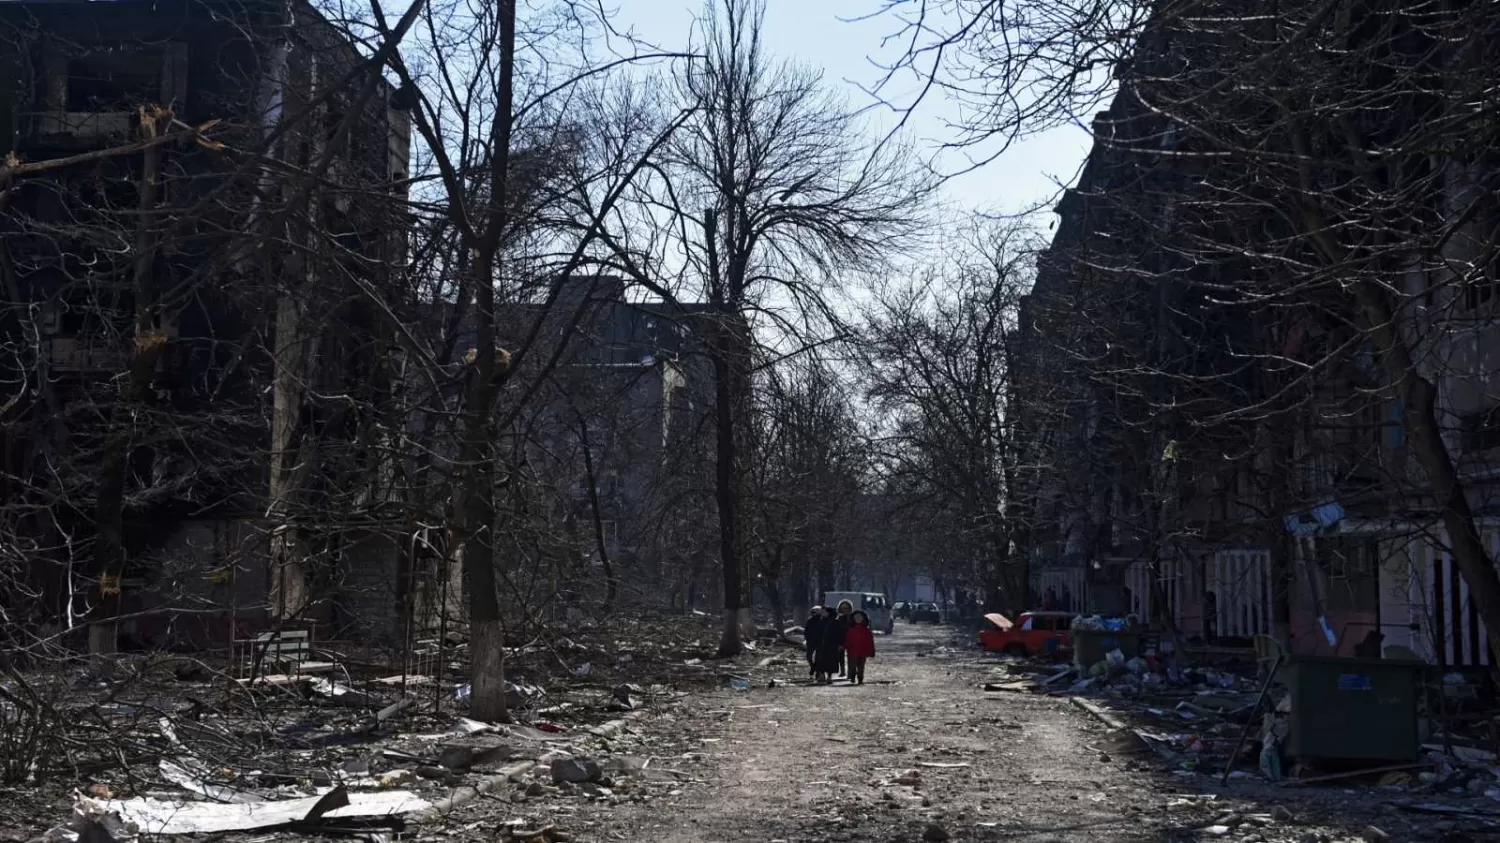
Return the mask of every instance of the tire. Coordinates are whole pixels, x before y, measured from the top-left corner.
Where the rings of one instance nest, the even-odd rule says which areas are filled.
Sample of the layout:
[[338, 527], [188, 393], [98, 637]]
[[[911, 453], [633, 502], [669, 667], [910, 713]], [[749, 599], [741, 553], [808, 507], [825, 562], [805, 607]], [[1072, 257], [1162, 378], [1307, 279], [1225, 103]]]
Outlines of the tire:
[[1006, 645], [1002, 652], [1005, 654], [1024, 658], [1029, 654], [1024, 644], [1017, 643]]

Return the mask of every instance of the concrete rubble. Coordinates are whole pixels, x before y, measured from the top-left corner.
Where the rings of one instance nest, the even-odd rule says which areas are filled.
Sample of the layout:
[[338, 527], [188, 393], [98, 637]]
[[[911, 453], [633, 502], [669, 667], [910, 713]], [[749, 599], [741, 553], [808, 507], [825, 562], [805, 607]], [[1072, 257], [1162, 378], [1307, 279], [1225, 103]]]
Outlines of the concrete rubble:
[[[693, 619], [601, 639], [581, 630], [547, 648], [529, 644], [510, 655], [507, 695], [516, 723], [487, 723], [466, 716], [470, 688], [462, 673], [462, 638], [447, 642], [451, 659], [437, 677], [351, 671], [265, 683], [227, 682], [212, 670], [161, 672], [149, 663], [119, 672], [122, 678], [82, 683], [62, 678], [58, 706], [70, 705], [81, 725], [70, 746], [113, 746], [127, 757], [128, 767], [109, 753], [96, 760], [75, 755], [58, 759], [88, 776], [75, 793], [44, 769], [8, 808], [34, 818], [33, 841], [89, 843], [280, 829], [291, 835], [372, 827], [398, 831], [408, 823], [443, 823], [483, 796], [521, 804], [533, 801], [641, 802], [675, 790], [690, 778], [691, 755], [679, 752], [663, 757], [637, 734], [635, 721], [666, 721], [692, 690], [722, 688], [726, 676], [785, 683], [789, 659], [758, 654], [724, 664], [683, 656], [695, 652], [710, 656], [714, 632], [711, 623]], [[559, 843], [571, 838], [556, 825], [509, 828], [505, 839]], [[58, 802], [72, 805], [72, 815], [59, 825]], [[48, 677], [34, 677], [34, 688], [45, 688]]]
[[[1436, 717], [1422, 726], [1434, 734], [1422, 745], [1422, 756], [1409, 763], [1370, 763], [1322, 769], [1285, 757], [1292, 703], [1291, 696], [1278, 681], [1266, 687], [1266, 700], [1261, 702], [1262, 680], [1253, 657], [1216, 666], [1183, 665], [1169, 643], [1128, 659], [1118, 648], [1087, 667], [1050, 660], [989, 656], [982, 663], [986, 676], [980, 687], [991, 694], [1019, 693], [1074, 698], [1110, 732], [1101, 743], [1100, 763], [1120, 762], [1132, 767], [1164, 767], [1180, 777], [1230, 782], [1264, 782], [1286, 787], [1370, 787], [1410, 801], [1437, 796], [1471, 808], [1500, 811], [1500, 765], [1494, 753], [1483, 747], [1486, 725], [1500, 722], [1494, 712], [1470, 712], [1467, 731], [1446, 733]], [[1451, 687], [1460, 683], [1460, 677], [1448, 676], [1444, 682]], [[1471, 821], [1484, 814], [1460, 813]], [[1278, 823], [1289, 819], [1277, 812]]]

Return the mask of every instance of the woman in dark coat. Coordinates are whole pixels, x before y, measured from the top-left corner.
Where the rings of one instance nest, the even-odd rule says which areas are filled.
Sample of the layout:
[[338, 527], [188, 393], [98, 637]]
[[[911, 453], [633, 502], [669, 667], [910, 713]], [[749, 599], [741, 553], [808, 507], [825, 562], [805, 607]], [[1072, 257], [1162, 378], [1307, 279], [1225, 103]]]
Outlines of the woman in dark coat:
[[824, 622], [818, 646], [815, 668], [819, 683], [826, 684], [831, 683], [833, 674], [840, 670], [843, 654], [845, 637], [853, 609], [852, 603], [846, 600], [839, 603], [837, 613]]
[[816, 678], [818, 674], [816, 655], [827, 619], [824, 607], [820, 606], [813, 606], [810, 614], [804, 625], [804, 637], [806, 656], [809, 665], [810, 675]]

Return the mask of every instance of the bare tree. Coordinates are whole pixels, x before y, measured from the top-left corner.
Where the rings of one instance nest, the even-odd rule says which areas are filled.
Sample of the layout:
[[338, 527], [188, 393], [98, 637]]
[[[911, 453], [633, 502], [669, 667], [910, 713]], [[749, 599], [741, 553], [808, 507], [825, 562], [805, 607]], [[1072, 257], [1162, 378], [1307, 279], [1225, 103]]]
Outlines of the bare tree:
[[[1488, 330], [1495, 265], [1495, 124], [1473, 107], [1495, 82], [1494, 16], [1472, 4], [1432, 7], [1395, 0], [1364, 6], [1318, 0], [1251, 12], [1235, 3], [1072, 2], [1044, 10], [1027, 1], [982, 3], [938, 3], [955, 28], [923, 32], [908, 59], [947, 57], [923, 66], [956, 83], [972, 106], [969, 143], [987, 132], [1010, 138], [1092, 108], [1110, 94], [1098, 71], [1112, 67], [1119, 91], [1095, 125], [1096, 152], [1077, 195], [1084, 236], [1057, 252], [1081, 281], [1061, 300], [1091, 323], [1097, 356], [1081, 370], [1126, 403], [1103, 402], [1137, 452], [1152, 455], [1135, 476], [1162, 480], [1147, 511], [1180, 510], [1148, 530], [1158, 538], [1185, 530], [1184, 484], [1219, 434], [1241, 442], [1240, 472], [1265, 480], [1246, 504], [1266, 528], [1328, 499], [1358, 502], [1366, 521], [1409, 515], [1453, 555], [1494, 648], [1500, 644], [1500, 581], [1475, 514], [1488, 498], [1483, 437], [1472, 436], [1493, 403], [1489, 362], [1453, 354], [1470, 332]], [[1276, 582], [1290, 586], [1297, 542], [1280, 529]], [[956, 79], [954, 61], [981, 56], [992, 70]], [[1336, 439], [1344, 467], [1322, 467], [1320, 451]], [[1399, 446], [1357, 447], [1394, 429], [1401, 433]], [[1372, 489], [1354, 482], [1371, 470], [1382, 476]], [[1394, 526], [1380, 534], [1405, 547]]]
[[706, 5], [702, 23], [706, 57], [690, 63], [675, 87], [675, 104], [691, 115], [668, 148], [656, 183], [642, 199], [643, 214], [654, 220], [653, 230], [672, 234], [653, 242], [619, 243], [616, 265], [665, 300], [680, 301], [697, 294], [708, 305], [709, 315], [700, 326], [715, 367], [715, 487], [725, 606], [720, 655], [738, 654], [748, 601], [744, 510], [744, 427], [751, 390], [750, 370], [757, 330], [776, 333], [795, 345], [812, 341], [834, 321], [826, 291], [851, 274], [877, 266], [919, 223], [925, 186], [904, 149], [862, 140], [862, 121], [824, 87], [816, 73], [771, 58], [760, 39], [765, 5], [757, 0], [717, 0]]
[[[790, 610], [806, 609], [814, 563], [848, 553], [865, 525], [857, 524], [870, 466], [864, 438], [847, 388], [822, 361], [810, 361], [802, 365], [792, 363], [763, 371], [751, 425], [746, 520], [757, 582], [768, 596], [777, 628], [782, 629]], [[786, 598], [788, 581], [793, 586], [791, 605]]]
[[[525, 9], [524, 20], [513, 0], [497, 4], [427, 3], [422, 12], [421, 36], [392, 54], [386, 64], [410, 99], [431, 188], [425, 197], [434, 284], [426, 290], [433, 310], [443, 313], [435, 335], [407, 347], [432, 384], [424, 415], [431, 426], [452, 430], [457, 446], [439, 458], [453, 498], [442, 505], [448, 555], [460, 561], [469, 596], [467, 610], [473, 665], [473, 709], [477, 717], [505, 719], [504, 673], [505, 628], [503, 586], [508, 568], [496, 552], [506, 528], [496, 496], [525, 452], [515, 435], [526, 411], [569, 346], [565, 335], [584, 318], [584, 301], [568, 295], [605, 234], [605, 224], [624, 191], [656, 155], [677, 124], [672, 117], [648, 131], [634, 131], [624, 140], [607, 133], [591, 143], [570, 107], [588, 102], [586, 92], [632, 58], [597, 61], [589, 54], [590, 37], [604, 22], [596, 11], [566, 3]], [[389, 37], [390, 29], [377, 6], [368, 26], [379, 36]], [[516, 335], [510, 351], [501, 348], [502, 330]], [[613, 119], [606, 111], [596, 111], [600, 126]], [[512, 501], [519, 488], [503, 492]]]
[[933, 502], [954, 513], [963, 545], [979, 563], [978, 582], [987, 592], [998, 588], [1012, 607], [1025, 605], [1028, 585], [1026, 559], [1012, 556], [1015, 534], [1024, 528], [1015, 507], [1016, 455], [1011, 411], [1010, 354], [1019, 297], [1030, 285], [1034, 234], [1015, 224], [977, 220], [970, 225], [963, 249], [946, 255], [943, 263], [915, 281], [881, 290], [866, 322], [863, 371], [870, 399], [886, 416], [881, 449], [890, 471], [905, 476]]

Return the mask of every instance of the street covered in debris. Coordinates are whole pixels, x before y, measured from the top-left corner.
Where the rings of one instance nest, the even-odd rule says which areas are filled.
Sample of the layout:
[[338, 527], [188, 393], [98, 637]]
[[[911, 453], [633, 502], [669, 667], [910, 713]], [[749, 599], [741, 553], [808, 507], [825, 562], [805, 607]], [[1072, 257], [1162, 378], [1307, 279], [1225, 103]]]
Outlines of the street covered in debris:
[[1071, 843], [1468, 843], [1500, 831], [1500, 0], [639, 0], [370, 0], [0, 1], [0, 843], [438, 843], [1067, 841]]
[[90, 768], [84, 740], [72, 748], [70, 768], [48, 767], [41, 786], [0, 791], [0, 839], [105, 842], [179, 836], [247, 841], [360, 840], [699, 841], [1189, 840], [1280, 841], [1460, 839], [1492, 833], [1500, 822], [1492, 766], [1433, 756], [1398, 779], [1378, 770], [1270, 784], [1244, 764], [1222, 777], [1224, 757], [1202, 749], [1233, 724], [1208, 721], [1229, 684], [1216, 672], [1176, 691], [1183, 707], [1175, 710], [1121, 693], [1016, 688], [1018, 674], [1033, 671], [1045, 682], [1070, 668], [984, 655], [948, 627], [902, 624], [886, 638], [863, 686], [810, 684], [797, 648], [772, 640], [731, 662], [708, 662], [692, 655], [689, 622], [635, 631], [667, 646], [609, 654], [596, 644], [571, 640], [536, 662], [538, 685], [515, 685], [516, 723], [487, 724], [465, 717], [461, 683], [414, 678], [405, 690], [384, 683], [307, 681], [294, 691], [271, 687], [237, 716], [220, 696], [216, 710], [202, 707], [213, 682], [157, 683], [154, 698], [127, 704], [145, 686], [85, 705], [98, 689], [80, 688], [69, 710], [82, 721], [68, 735], [109, 735], [106, 752], [130, 758], [123, 774], [113, 763]]

